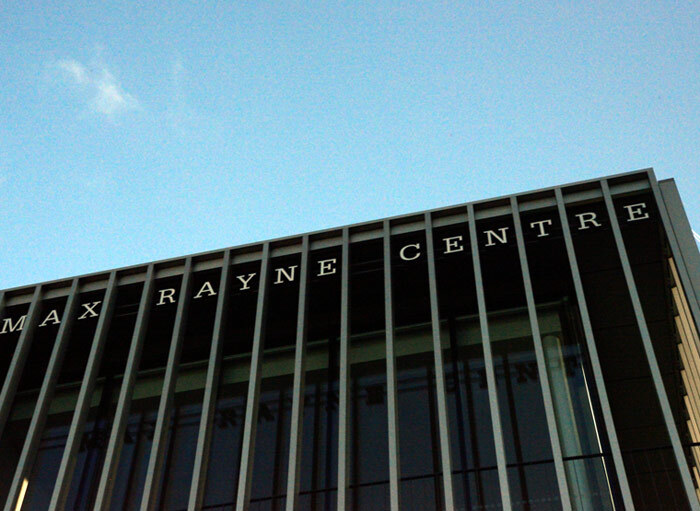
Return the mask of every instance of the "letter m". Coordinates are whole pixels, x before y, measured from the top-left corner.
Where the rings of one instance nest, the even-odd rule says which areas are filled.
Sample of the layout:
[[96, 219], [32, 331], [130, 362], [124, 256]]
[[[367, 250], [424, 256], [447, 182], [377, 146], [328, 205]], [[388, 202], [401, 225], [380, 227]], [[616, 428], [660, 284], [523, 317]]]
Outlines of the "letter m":
[[12, 318], [5, 318], [3, 321], [3, 327], [0, 334], [4, 334], [8, 332], [21, 331], [23, 328], [26, 317], [26, 313], [25, 315], [21, 316], [13, 325]]

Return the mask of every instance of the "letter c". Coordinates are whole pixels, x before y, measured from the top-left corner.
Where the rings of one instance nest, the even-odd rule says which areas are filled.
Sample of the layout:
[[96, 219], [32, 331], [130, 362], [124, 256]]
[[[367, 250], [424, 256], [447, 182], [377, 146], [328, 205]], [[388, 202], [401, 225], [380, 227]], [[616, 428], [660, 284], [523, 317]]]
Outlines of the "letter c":
[[[420, 243], [415, 243], [417, 244], [412, 244], [406, 245], [402, 247], [399, 253], [401, 259], [407, 261], [409, 261], [417, 259], [421, 255], [420, 248]], [[405, 254], [406, 249], [411, 248], [409, 247], [413, 247], [417, 250], [415, 254], [411, 257], [407, 257]]]

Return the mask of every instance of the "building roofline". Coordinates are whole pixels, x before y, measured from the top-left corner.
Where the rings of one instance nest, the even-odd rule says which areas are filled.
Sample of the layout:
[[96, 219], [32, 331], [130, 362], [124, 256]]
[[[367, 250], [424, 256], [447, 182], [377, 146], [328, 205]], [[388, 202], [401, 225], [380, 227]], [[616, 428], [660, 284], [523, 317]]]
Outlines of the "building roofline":
[[345, 225], [252, 242], [239, 245], [224, 247], [197, 253], [182, 255], [154, 261], [150, 261], [78, 275], [13, 287], [0, 290], [0, 296], [4, 293], [6, 297], [10, 295], [25, 294], [31, 292], [36, 286], [40, 285], [50, 288], [68, 286], [71, 280], [77, 279], [90, 281], [108, 277], [110, 272], [114, 271], [118, 274], [140, 272], [152, 263], [157, 267], [175, 265], [183, 262], [185, 258], [192, 257], [193, 260], [209, 259], [220, 256], [227, 250], [244, 251], [257, 248], [268, 242], [271, 246], [289, 244], [299, 240], [304, 234], [312, 238], [321, 238], [325, 235], [336, 233], [346, 229], [359, 231], [387, 220], [392, 223], [417, 217], [427, 213], [434, 214], [467, 207], [472, 204], [478, 208], [486, 204], [508, 201], [512, 196], [517, 198], [545, 194], [560, 188], [579, 188], [598, 183], [604, 180], [618, 180], [638, 175], [655, 176], [653, 166], [636, 170], [532, 190], [472, 201], [425, 210], [402, 214]]

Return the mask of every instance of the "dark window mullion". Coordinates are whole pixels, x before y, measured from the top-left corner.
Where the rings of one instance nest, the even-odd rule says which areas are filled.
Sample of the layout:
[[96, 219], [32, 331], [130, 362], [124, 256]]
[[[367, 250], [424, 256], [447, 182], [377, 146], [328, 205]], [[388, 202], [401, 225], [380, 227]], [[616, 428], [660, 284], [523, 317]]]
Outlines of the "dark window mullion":
[[255, 442], [261, 383], [262, 363], [262, 358], [264, 346], [265, 328], [268, 297], [267, 295], [269, 284], [270, 247], [268, 243], [264, 243], [262, 250], [262, 258], [257, 301], [253, 343], [251, 355], [250, 375], [248, 388], [241, 453], [241, 459], [236, 499], [236, 511], [246, 511], [249, 507], [252, 482]]
[[614, 206], [607, 181], [603, 179], [601, 185], [604, 199], [618, 252], [640, 335], [655, 389], [676, 460], [689, 504], [693, 511], [700, 511], [700, 505], [690, 473], [687, 462], [665, 388], [639, 296]]
[[32, 343], [35, 332], [35, 328], [39, 320], [43, 290], [42, 284], [35, 287], [30, 306], [18, 341], [1, 391], [0, 392], [0, 437], [2, 437], [14, 400], [15, 394], [21, 378]]
[[592, 325], [589, 314], [568, 219], [561, 189], [557, 188], [555, 192], [556, 200], [573, 281], [588, 354], [588, 361], [591, 367], [606, 430], [608, 442], [612, 453], [613, 461], [625, 508], [630, 511], [634, 511], [634, 506], [630, 488], [609, 401], [597, 348], [595, 342]]
[[483, 282], [477, 237], [475, 212], [473, 204], [467, 205], [471, 248], [480, 327], [486, 376], [493, 433], [502, 506], [505, 511], [511, 509], [511, 501], [501, 420], [501, 416], [499, 407], [494, 364], [489, 329]]
[[446, 511], [451, 511], [455, 510], [454, 501], [454, 493], [452, 475], [452, 464], [450, 448], [449, 421], [448, 417], [444, 367], [441, 336], [441, 332], [437, 291], [437, 283], [432, 222], [431, 214], [426, 212], [425, 216], [428, 270], [431, 320], [437, 401], [441, 467], [443, 476], [444, 504]]
[[397, 389], [396, 364], [394, 336], [394, 313], [392, 287], [391, 240], [391, 223], [387, 219], [383, 223], [383, 259], [384, 281], [385, 321], [385, 334], [387, 394], [388, 440], [389, 462], [390, 511], [400, 511], [400, 469], [398, 403]]
[[154, 433], [153, 441], [151, 446], [143, 492], [140, 507], [141, 511], [154, 511], [158, 499], [163, 470], [163, 463], [167, 448], [166, 443], [171, 420], [178, 369], [186, 329], [187, 317], [191, 295], [193, 262], [192, 257], [188, 257], [185, 264], [185, 268], [181, 282], [173, 331], [170, 344]]
[[54, 487], [49, 508], [52, 511], [60, 511], [64, 509], [71, 487], [72, 478], [77, 459], [77, 455], [83, 436], [89, 410], [108, 336], [108, 332], [115, 306], [117, 290], [117, 271], [112, 271], [105, 294], [103, 306], [101, 310], [88, 359], [84, 377], [82, 382], [57, 477]]
[[350, 381], [349, 344], [350, 335], [349, 324], [350, 305], [349, 280], [350, 271], [349, 242], [349, 228], [344, 228], [342, 234], [341, 288], [340, 335], [339, 374], [339, 409], [338, 446], [338, 478], [337, 511], [349, 511], [349, 501], [348, 494], [350, 465], [349, 464], [348, 439], [350, 401], [349, 394], [351, 392]]
[[119, 396], [113, 425], [111, 429], [95, 502], [95, 511], [100, 511], [109, 509], [114, 483], [117, 477], [117, 471], [129, 415], [133, 391], [147, 330], [154, 290], [154, 281], [155, 269], [153, 263], [148, 267], [142, 292], [134, 330]]
[[213, 424], [214, 424], [222, 361], [224, 335], [229, 299], [229, 292], [232, 270], [231, 266], [232, 258], [232, 250], [227, 250], [224, 255], [215, 315], [204, 393], [201, 416], [197, 440], [192, 480], [189, 498], [189, 509], [200, 509], [204, 500], [206, 485], [206, 477], [208, 468]]
[[[300, 473], [302, 450], [305, 386], [307, 329], [308, 295], [309, 238], [306, 234], [302, 240], [300, 283], [298, 304], [293, 389], [289, 448], [288, 465], [288, 474], [286, 489], [286, 511], [294, 511], [298, 498], [300, 482]], [[329, 363], [328, 371], [330, 375], [331, 367]]]
[[75, 278], [72, 284], [57, 336], [37, 400], [36, 405], [14, 476], [8, 495], [5, 507], [5, 511], [14, 511], [17, 507], [17, 502], [21, 495], [24, 480], [29, 479], [37, 454], [48, 413], [69, 341], [70, 333], [78, 303], [79, 287], [79, 279]]
[[517, 197], [511, 196], [510, 201], [515, 229], [517, 246], [522, 274], [536, 360], [546, 417], [559, 491], [564, 511], [572, 511], [572, 506], [563, 459], [562, 450], [556, 417], [554, 409], [553, 400], [542, 340], [540, 332], [532, 285], [520, 217]]

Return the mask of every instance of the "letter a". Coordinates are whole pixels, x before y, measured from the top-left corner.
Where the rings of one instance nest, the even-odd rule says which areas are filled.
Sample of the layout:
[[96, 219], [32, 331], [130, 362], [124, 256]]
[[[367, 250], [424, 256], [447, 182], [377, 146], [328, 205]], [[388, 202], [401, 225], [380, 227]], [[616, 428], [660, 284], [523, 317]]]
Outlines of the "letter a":
[[195, 299], [201, 298], [204, 293], [206, 293], [208, 297], [209, 296], [213, 296], [217, 294], [216, 293], [213, 288], [210, 282], [208, 281], [204, 283], [204, 284], [200, 290], [194, 298]]
[[49, 322], [52, 322], [52, 324], [59, 324], [60, 320], [58, 316], [57, 312], [54, 308], [45, 319], [38, 327], [42, 327], [46, 326]]

